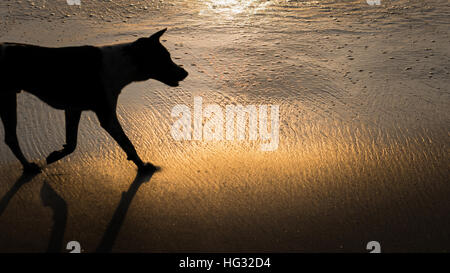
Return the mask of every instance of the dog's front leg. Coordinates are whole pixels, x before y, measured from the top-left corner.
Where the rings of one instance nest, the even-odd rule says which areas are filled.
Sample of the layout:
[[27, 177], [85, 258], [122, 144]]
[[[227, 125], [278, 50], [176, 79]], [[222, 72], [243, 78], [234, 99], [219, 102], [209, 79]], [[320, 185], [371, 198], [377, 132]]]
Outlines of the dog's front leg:
[[13, 153], [23, 166], [24, 172], [29, 173], [36, 173], [40, 172], [40, 167], [34, 163], [31, 163], [27, 161], [20, 148], [16, 132], [17, 120], [17, 100], [15, 91], [7, 90], [0, 90], [0, 116], [4, 126], [5, 138], [5, 142], [9, 147]]
[[75, 150], [77, 143], [78, 127], [81, 115], [81, 110], [71, 110], [65, 110], [66, 133], [66, 143], [62, 150], [52, 152], [47, 158], [47, 164], [50, 164], [70, 154]]
[[117, 118], [115, 111], [111, 111], [103, 112], [105, 111], [100, 111], [96, 113], [99, 119], [101, 125], [113, 138], [125, 152], [127, 155], [127, 159], [133, 161], [137, 166], [139, 171], [143, 171], [145, 172], [158, 170], [153, 164], [149, 163], [145, 163], [141, 160], [136, 151], [133, 145], [129, 139], [124, 132]]

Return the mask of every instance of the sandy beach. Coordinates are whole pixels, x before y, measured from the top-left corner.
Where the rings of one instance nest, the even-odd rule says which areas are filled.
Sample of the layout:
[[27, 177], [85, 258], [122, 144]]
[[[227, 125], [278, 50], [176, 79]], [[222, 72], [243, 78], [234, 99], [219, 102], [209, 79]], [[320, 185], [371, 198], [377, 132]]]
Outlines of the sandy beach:
[[[119, 98], [118, 114], [125, 131], [143, 159], [162, 167], [152, 177], [137, 176], [136, 169], [113, 139], [101, 128], [95, 114], [88, 112], [82, 114], [77, 150], [66, 158], [47, 166], [44, 159], [53, 151], [61, 148], [65, 141], [64, 113], [48, 106], [32, 95], [23, 92], [18, 95], [18, 136], [24, 155], [44, 168], [41, 174], [23, 177], [21, 166], [4, 142], [4, 129], [0, 130], [0, 252], [65, 252], [68, 241], [79, 241], [83, 252], [107, 251], [118, 252], [365, 252], [368, 241], [379, 241], [383, 252], [450, 252], [450, 111], [450, 7], [445, 0], [422, 1], [416, 0], [381, 1], [381, 5], [369, 5], [366, 1], [226, 0], [82, 1], [79, 7], [55, 0], [12, 1], [0, 2], [0, 42], [17, 42], [50, 46], [103, 45], [133, 41], [167, 27], [168, 31], [161, 39], [175, 60], [189, 72], [189, 77], [174, 89], [154, 80], [128, 85]], [[176, 141], [170, 133], [175, 119], [170, 114], [175, 105], [185, 105], [193, 111], [195, 97], [202, 97], [204, 105], [215, 104], [224, 109], [228, 105], [280, 105], [279, 145], [275, 151], [261, 151], [260, 140], [206, 140]]]

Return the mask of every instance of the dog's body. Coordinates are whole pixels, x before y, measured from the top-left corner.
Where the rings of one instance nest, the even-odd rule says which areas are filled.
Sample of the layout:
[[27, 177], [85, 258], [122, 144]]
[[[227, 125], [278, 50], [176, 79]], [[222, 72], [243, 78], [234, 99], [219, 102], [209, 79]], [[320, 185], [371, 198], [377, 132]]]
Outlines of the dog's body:
[[39, 171], [39, 167], [35, 164], [27, 161], [20, 149], [16, 134], [17, 115], [16, 110], [16, 94], [23, 90], [36, 96], [49, 105], [57, 109], [65, 110], [66, 122], [66, 144], [62, 150], [51, 153], [47, 158], [48, 164], [56, 161], [73, 152], [76, 148], [78, 125], [82, 111], [89, 110], [94, 111], [99, 119], [101, 125], [118, 143], [132, 161], [137, 165], [140, 170], [155, 168], [150, 164], [144, 164], [137, 154], [132, 144], [123, 131], [117, 119], [116, 112], [117, 100], [122, 89], [131, 82], [146, 80], [152, 78], [172, 86], [177, 86], [188, 74], [184, 69], [173, 63], [167, 50], [160, 44], [159, 39], [166, 30], [162, 30], [147, 38], [141, 38], [131, 43], [101, 47], [88, 46], [56, 48], [50, 48], [31, 45], [8, 43], [0, 44], [0, 115], [4, 125], [5, 133], [5, 142], [24, 166], [24, 170], [32, 172]]

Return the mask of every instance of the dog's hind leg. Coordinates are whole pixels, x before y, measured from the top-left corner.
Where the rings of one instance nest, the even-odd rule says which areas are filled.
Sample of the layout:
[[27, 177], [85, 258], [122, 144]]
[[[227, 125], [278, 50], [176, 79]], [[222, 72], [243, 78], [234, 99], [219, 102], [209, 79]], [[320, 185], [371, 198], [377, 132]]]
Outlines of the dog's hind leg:
[[66, 142], [62, 150], [52, 152], [46, 159], [48, 165], [70, 154], [75, 150], [77, 143], [78, 127], [81, 115], [81, 110], [75, 110], [69, 109], [71, 110], [65, 110]]
[[23, 166], [24, 172], [29, 173], [33, 173], [40, 172], [39, 166], [34, 163], [28, 162], [21, 150], [19, 144], [16, 131], [17, 121], [17, 103], [16, 92], [7, 90], [8, 91], [3, 91], [0, 95], [0, 116], [2, 120], [4, 126], [5, 136], [5, 142], [9, 147], [13, 153]]
[[145, 172], [150, 171], [152, 172], [157, 170], [157, 167], [156, 167], [150, 163], [145, 163], [141, 160], [136, 151], [133, 145], [124, 132], [117, 118], [115, 111], [101, 112], [96, 112], [99, 119], [101, 125], [115, 140], [124, 151], [127, 155], [127, 159], [133, 161], [136, 165], [140, 171], [144, 171]]

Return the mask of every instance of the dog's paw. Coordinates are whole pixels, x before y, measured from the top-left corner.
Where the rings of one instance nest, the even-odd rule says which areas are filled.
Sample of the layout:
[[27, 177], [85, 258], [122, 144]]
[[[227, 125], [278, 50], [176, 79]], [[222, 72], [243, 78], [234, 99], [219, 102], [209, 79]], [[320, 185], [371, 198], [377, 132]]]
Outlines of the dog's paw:
[[51, 153], [50, 153], [48, 157], [46, 159], [47, 164], [50, 164], [60, 159], [61, 157], [61, 151], [55, 151]]
[[37, 164], [33, 163], [29, 163], [29, 164], [24, 166], [24, 170], [23, 168], [24, 173], [30, 174], [34, 174], [42, 172], [41, 171], [41, 169]]
[[68, 155], [68, 154], [64, 149], [59, 151], [55, 151], [51, 153], [50, 154], [46, 159], [48, 165], [55, 162], [59, 160]]
[[161, 169], [160, 168], [150, 163], [146, 163], [139, 167], [138, 168], [138, 172], [143, 173], [152, 173], [157, 171]]

